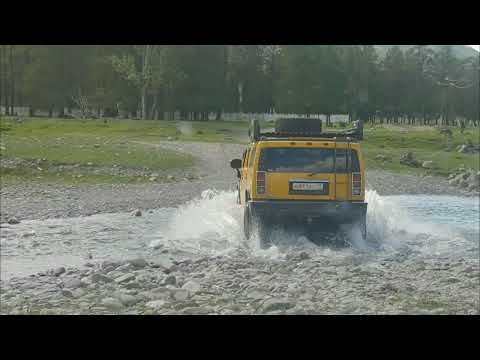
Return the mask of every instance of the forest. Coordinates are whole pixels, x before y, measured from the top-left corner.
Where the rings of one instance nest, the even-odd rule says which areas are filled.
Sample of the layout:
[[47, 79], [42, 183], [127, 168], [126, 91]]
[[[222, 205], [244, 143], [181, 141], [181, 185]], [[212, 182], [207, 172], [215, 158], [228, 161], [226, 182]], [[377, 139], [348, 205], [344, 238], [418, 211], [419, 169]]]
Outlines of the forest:
[[284, 113], [304, 115], [323, 114], [328, 121], [332, 114], [348, 114], [350, 120], [361, 118], [368, 122], [432, 125], [479, 125], [479, 56], [457, 57], [451, 45], [438, 46], [435, 50], [426, 45], [403, 46], [389, 46], [386, 51], [378, 52], [378, 46], [368, 45], [0, 45], [0, 115], [16, 115], [15, 107], [27, 107], [30, 116], [38, 116], [38, 112], [45, 112], [51, 117], [72, 118], [72, 109], [79, 109], [84, 118], [114, 117], [170, 120], [178, 113], [181, 119], [205, 122], [213, 112], [219, 121], [225, 113]]

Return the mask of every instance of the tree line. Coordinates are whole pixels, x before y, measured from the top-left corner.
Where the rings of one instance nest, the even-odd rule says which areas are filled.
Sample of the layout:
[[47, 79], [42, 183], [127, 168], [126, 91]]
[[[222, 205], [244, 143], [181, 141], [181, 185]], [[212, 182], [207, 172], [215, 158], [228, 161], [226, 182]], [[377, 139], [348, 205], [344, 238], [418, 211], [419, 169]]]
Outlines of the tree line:
[[67, 117], [71, 108], [81, 109], [85, 116], [127, 116], [148, 119], [171, 118], [177, 111], [184, 120], [208, 120], [208, 113], [216, 113], [219, 120], [225, 112], [322, 114], [329, 119], [331, 114], [348, 113], [351, 120], [363, 118], [367, 121], [395, 123], [439, 124], [452, 125], [460, 117], [478, 124], [479, 82], [479, 56], [462, 59], [455, 58], [450, 45], [445, 45], [435, 52], [425, 45], [416, 45], [404, 51], [398, 46], [391, 46], [384, 57], [380, 57], [372, 45], [158, 45], [0, 45], [0, 102], [6, 115], [14, 115], [16, 106], [28, 106], [33, 117], [38, 110], [48, 111], [51, 116], [55, 110], [62, 117]]

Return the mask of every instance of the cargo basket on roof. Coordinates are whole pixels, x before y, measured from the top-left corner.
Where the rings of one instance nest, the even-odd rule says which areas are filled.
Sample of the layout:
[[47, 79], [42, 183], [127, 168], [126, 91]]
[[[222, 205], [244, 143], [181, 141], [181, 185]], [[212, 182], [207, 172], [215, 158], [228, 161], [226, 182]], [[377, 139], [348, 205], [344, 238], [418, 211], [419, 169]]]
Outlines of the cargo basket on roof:
[[249, 135], [252, 141], [264, 140], [269, 139], [269, 140], [295, 137], [308, 138], [326, 138], [340, 140], [363, 140], [363, 123], [360, 121], [356, 121], [353, 128], [337, 132], [330, 131], [326, 132], [322, 132], [322, 122], [320, 119], [308, 118], [278, 118], [275, 122], [275, 127], [274, 132], [261, 133], [261, 132], [258, 120], [252, 120], [249, 131]]

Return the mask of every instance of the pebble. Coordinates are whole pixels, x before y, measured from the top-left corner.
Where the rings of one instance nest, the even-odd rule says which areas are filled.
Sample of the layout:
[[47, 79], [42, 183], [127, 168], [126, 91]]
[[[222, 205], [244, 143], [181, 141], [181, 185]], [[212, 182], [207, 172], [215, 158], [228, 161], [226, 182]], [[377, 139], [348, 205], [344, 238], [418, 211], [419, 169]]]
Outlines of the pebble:
[[148, 262], [145, 259], [141, 258], [137, 258], [135, 259], [128, 260], [126, 261], [129, 265], [130, 264], [135, 268], [140, 269], [148, 266]]
[[184, 289], [191, 293], [192, 295], [198, 293], [201, 289], [201, 288], [200, 284], [192, 280], [190, 280], [183, 284], [182, 289]]
[[104, 298], [100, 303], [109, 309], [116, 311], [120, 310], [123, 308], [123, 304], [118, 300], [114, 298]]
[[60, 267], [53, 269], [53, 275], [58, 277], [59, 276], [64, 273], [66, 272], [64, 271], [66, 271], [64, 267]]
[[113, 281], [112, 278], [109, 277], [99, 273], [92, 273], [94, 274], [90, 275], [90, 279], [92, 283], [109, 283]]
[[166, 301], [162, 300], [154, 300], [146, 303], [146, 306], [155, 310], [159, 310], [163, 308], [166, 304], [169, 304]]
[[138, 209], [132, 212], [132, 214], [133, 216], [137, 217], [141, 217], [142, 215], [142, 214], [141, 210]]
[[134, 274], [130, 273], [127, 274], [123, 275], [117, 278], [115, 278], [115, 282], [121, 284], [119, 283], [124, 283], [134, 279], [137, 277]]
[[7, 222], [7, 223], [12, 225], [16, 224], [19, 224], [20, 223], [20, 219], [19, 221], [16, 217], [12, 217], [8, 219]]
[[262, 305], [262, 312], [264, 313], [268, 313], [276, 311], [282, 311], [287, 310], [293, 307], [295, 307], [295, 303], [293, 303], [290, 301], [286, 299], [267, 299]]
[[190, 295], [188, 290], [184, 289], [172, 289], [172, 297], [177, 301], [183, 301], [188, 299]]
[[139, 300], [139, 298], [135, 296], [127, 294], [121, 294], [118, 296], [118, 300], [125, 306], [131, 306], [136, 304]]
[[80, 287], [84, 286], [84, 284], [80, 279], [74, 278], [73, 279], [69, 279], [64, 281], [63, 284], [64, 288], [69, 289], [76, 289]]
[[169, 275], [164, 279], [163, 283], [166, 285], [176, 285], [176, 277], [173, 275]]

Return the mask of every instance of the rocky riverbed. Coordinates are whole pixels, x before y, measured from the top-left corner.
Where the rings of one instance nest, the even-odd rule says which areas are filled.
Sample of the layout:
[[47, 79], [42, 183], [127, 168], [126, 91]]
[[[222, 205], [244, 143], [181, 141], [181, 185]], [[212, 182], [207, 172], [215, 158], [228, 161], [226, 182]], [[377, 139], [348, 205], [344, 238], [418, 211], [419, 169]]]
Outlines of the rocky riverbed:
[[[206, 176], [196, 180], [142, 185], [88, 185], [77, 187], [30, 184], [2, 187], [1, 265], [13, 268], [0, 282], [0, 314], [399, 314], [478, 314], [480, 286], [478, 228], [470, 224], [467, 232], [447, 231], [439, 227], [401, 219], [400, 213], [388, 206], [396, 202], [378, 195], [414, 194], [459, 195], [459, 190], [442, 179], [389, 174], [381, 171], [368, 171], [368, 187], [378, 192], [368, 200], [373, 209], [369, 216], [369, 228], [376, 245], [335, 248], [310, 244], [301, 235], [289, 236], [278, 234], [283, 241], [267, 251], [259, 250], [254, 243], [245, 245], [241, 237], [241, 214], [234, 204], [235, 192], [207, 195], [203, 200], [184, 205], [206, 189], [215, 188], [222, 190], [235, 189], [236, 176], [228, 166], [229, 160], [242, 154], [243, 146], [220, 144], [170, 143], [163, 146], [195, 154], [200, 158], [195, 172]], [[39, 258], [45, 259], [40, 271], [15, 275], [15, 262], [34, 262]], [[442, 223], [452, 216], [462, 219], [462, 200], [455, 199], [445, 209], [454, 211], [435, 221]], [[129, 211], [139, 208], [143, 216], [104, 214]], [[157, 208], [170, 208], [169, 212], [156, 214]], [[20, 223], [4, 224], [14, 216]], [[59, 253], [64, 264], [53, 262]], [[450, 199], [437, 202], [436, 208]], [[423, 213], [411, 215], [421, 219]]]
[[13, 279], [7, 283], [2, 282], [1, 313], [6, 314], [400, 314], [479, 314], [478, 284], [479, 268], [477, 263], [459, 260], [454, 262], [442, 259], [429, 259], [421, 262], [409, 260], [407, 254], [388, 257], [372, 262], [358, 254], [341, 256], [312, 256], [305, 252], [298, 252], [279, 260], [252, 258], [240, 253], [227, 256], [203, 257], [192, 260], [175, 261], [166, 256], [150, 263], [142, 259], [134, 259], [121, 262], [104, 262], [90, 265], [89, 269], [59, 268], [27, 278]]

